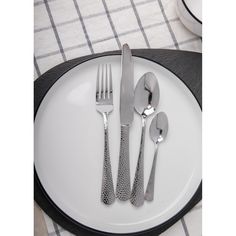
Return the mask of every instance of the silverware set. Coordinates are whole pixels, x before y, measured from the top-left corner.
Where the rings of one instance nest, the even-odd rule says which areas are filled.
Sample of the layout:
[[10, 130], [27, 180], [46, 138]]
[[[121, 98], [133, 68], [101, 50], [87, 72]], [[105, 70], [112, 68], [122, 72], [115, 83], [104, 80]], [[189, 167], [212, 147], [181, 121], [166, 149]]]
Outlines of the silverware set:
[[[104, 123], [104, 154], [103, 171], [101, 195], [101, 200], [105, 205], [110, 205], [114, 202], [116, 197], [121, 201], [125, 201], [129, 200], [134, 206], [139, 207], [143, 205], [145, 200], [151, 202], [154, 198], [154, 190], [156, 163], [159, 144], [165, 140], [168, 130], [168, 120], [166, 114], [163, 112], [156, 114], [151, 123], [149, 130], [150, 137], [154, 143], [155, 148], [152, 166], [146, 192], [144, 192], [144, 153], [145, 143], [146, 123], [147, 119], [155, 113], [159, 102], [160, 92], [158, 82], [156, 77], [152, 72], [148, 72], [143, 75], [138, 82], [134, 91], [134, 86], [133, 63], [131, 51], [126, 43], [122, 49], [122, 69], [120, 91], [120, 112], [121, 134], [119, 159], [116, 192], [114, 190], [111, 164], [109, 151], [108, 120], [109, 115], [113, 110], [113, 98], [112, 75], [111, 65], [99, 65], [97, 73], [96, 96], [96, 110], [102, 115]], [[140, 115], [141, 119], [142, 128], [140, 146], [138, 160], [133, 184], [131, 190], [130, 175], [129, 140], [129, 131], [133, 121], [134, 114], [134, 110]]]

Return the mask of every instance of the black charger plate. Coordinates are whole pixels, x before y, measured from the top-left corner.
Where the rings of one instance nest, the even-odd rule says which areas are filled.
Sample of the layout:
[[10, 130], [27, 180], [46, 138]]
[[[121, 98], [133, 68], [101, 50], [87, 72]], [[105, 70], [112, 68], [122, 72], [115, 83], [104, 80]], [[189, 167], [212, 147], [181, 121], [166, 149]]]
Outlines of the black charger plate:
[[[139, 57], [152, 61], [164, 67], [169, 70], [182, 80], [187, 87], [188, 87], [195, 97], [201, 108], [202, 102], [202, 55], [199, 53], [182, 51], [154, 49], [136, 49], [131, 51], [133, 55]], [[79, 223], [68, 216], [57, 207], [47, 194], [39, 180], [36, 170], [34, 172], [34, 196], [35, 200], [44, 211], [56, 222], [64, 228], [73, 233], [86, 236], [95, 235], [122, 235], [120, 234], [108, 233], [95, 230]], [[34, 99], [34, 116], [35, 118], [40, 105], [47, 92], [60, 77], [74, 67], [89, 60], [103, 56], [112, 55], [119, 55], [121, 51], [112, 51], [83, 57], [74, 59], [61, 64], [51, 69], [37, 79], [34, 84], [34, 90], [35, 94]], [[202, 199], [202, 184], [200, 184], [196, 192], [186, 206], [173, 217], [164, 223], [148, 230], [140, 232], [125, 234], [126, 235], [157, 235], [163, 232], [170, 227], [182, 217]]]

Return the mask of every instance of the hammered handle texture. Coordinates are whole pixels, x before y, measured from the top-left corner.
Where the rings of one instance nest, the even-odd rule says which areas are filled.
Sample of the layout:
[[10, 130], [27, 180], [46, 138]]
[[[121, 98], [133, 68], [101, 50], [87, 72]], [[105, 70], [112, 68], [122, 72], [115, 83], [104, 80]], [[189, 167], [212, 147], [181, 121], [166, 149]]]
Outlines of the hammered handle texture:
[[128, 200], [130, 197], [131, 192], [130, 179], [130, 170], [129, 151], [129, 126], [127, 125], [122, 125], [121, 128], [121, 132], [120, 151], [119, 162], [118, 173], [117, 182], [116, 195], [119, 200], [124, 201]]
[[135, 175], [130, 201], [134, 206], [139, 207], [143, 205], [144, 201], [144, 146], [145, 138], [146, 122], [144, 118], [143, 117], [142, 124], [142, 130], [140, 148], [139, 155]]
[[104, 204], [109, 205], [111, 205], [115, 200], [115, 195], [113, 182], [111, 166], [109, 149], [108, 132], [108, 128], [105, 124], [105, 130], [104, 128], [105, 134], [104, 132], [105, 137], [104, 148], [104, 155], [103, 172], [102, 185], [101, 200]]

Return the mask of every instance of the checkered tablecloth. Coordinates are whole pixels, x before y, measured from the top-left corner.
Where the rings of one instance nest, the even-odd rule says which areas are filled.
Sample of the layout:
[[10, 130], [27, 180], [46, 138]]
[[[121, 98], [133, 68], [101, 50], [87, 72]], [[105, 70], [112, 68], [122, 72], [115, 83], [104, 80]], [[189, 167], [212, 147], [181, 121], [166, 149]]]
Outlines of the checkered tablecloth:
[[[35, 15], [34, 30], [35, 47], [34, 64], [35, 78], [56, 65], [68, 60], [90, 54], [101, 52], [121, 49], [121, 45], [125, 43], [129, 44], [131, 48], [163, 48], [201, 52], [201, 39], [186, 29], [180, 21], [176, 14], [175, 8], [176, 0], [34, 0]], [[201, 202], [184, 217], [161, 236], [201, 236]], [[55, 235], [58, 236], [67, 236], [71, 234], [52, 221], [45, 213], [44, 216], [49, 236]]]

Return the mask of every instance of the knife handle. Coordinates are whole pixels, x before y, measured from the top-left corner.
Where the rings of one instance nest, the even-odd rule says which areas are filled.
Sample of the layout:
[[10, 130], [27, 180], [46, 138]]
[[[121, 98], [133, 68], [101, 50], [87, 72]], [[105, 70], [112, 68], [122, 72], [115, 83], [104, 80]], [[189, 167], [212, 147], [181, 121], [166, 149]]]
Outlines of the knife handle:
[[119, 160], [118, 175], [117, 182], [116, 195], [119, 200], [124, 201], [128, 200], [130, 197], [131, 192], [130, 179], [130, 170], [129, 151], [129, 126], [127, 125], [121, 125], [121, 131], [120, 150]]

